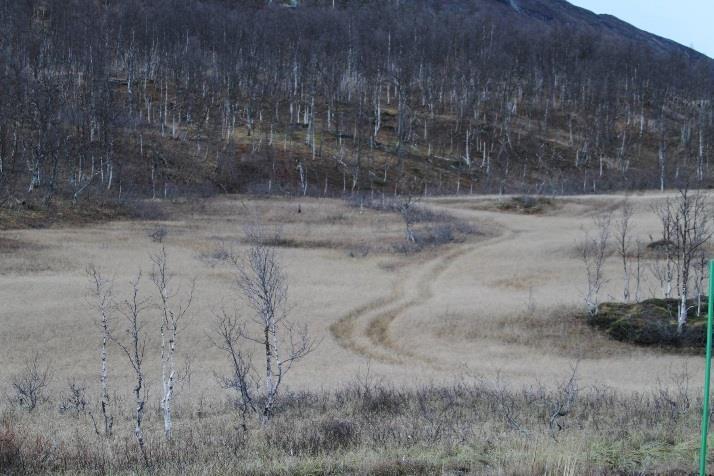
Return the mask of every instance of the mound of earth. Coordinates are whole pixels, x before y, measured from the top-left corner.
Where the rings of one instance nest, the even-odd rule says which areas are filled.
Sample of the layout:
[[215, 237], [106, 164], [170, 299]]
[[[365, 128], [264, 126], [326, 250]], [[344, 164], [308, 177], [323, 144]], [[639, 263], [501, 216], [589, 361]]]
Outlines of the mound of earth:
[[588, 320], [591, 325], [605, 332], [611, 337], [617, 340], [643, 346], [659, 346], [683, 348], [703, 348], [706, 343], [706, 298], [702, 296], [701, 315], [697, 316], [697, 304], [696, 299], [688, 301], [688, 323], [681, 334], [677, 332], [677, 312], [679, 300], [675, 299], [651, 299], [636, 303], [604, 303], [599, 306], [597, 314]]

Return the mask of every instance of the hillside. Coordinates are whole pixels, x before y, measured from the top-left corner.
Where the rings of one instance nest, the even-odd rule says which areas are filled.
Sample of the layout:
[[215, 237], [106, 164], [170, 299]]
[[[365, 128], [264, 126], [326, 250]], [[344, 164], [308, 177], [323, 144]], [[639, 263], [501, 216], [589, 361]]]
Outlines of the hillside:
[[697, 60], [707, 60], [705, 56], [696, 51], [670, 40], [639, 29], [611, 15], [603, 14], [598, 15], [586, 9], [575, 6], [564, 0], [488, 0], [480, 2], [488, 9], [498, 9], [498, 15], [509, 15], [509, 19], [516, 21], [517, 15], [521, 17], [521, 22], [537, 24], [541, 27], [566, 27], [619, 41], [634, 41], [638, 47], [651, 49], [658, 54], [671, 55], [683, 54]]
[[438, 193], [495, 192], [560, 194], [621, 189], [666, 188], [686, 181], [705, 186], [711, 185], [710, 159], [714, 134], [714, 61], [694, 51], [605, 15], [597, 15], [561, 0], [459, 0], [299, 2], [293, 9], [276, 2], [168, 0], [159, 2], [71, 0], [4, 2], [0, 9], [0, 150], [3, 203], [9, 207], [46, 206], [62, 202], [93, 204], [136, 198], [222, 192], [281, 192], [320, 195], [367, 193]]

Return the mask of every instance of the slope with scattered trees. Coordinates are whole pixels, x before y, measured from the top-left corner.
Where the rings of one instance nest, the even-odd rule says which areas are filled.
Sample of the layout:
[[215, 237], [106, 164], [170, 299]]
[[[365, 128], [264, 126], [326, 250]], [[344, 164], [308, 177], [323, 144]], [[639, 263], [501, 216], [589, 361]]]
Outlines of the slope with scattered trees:
[[714, 116], [712, 101], [714, 63], [703, 55], [605, 16], [599, 16], [558, 0], [361, 1], [319, 1], [289, 2], [196, 0], [156, 1], [35, 0], [3, 3], [0, 7], [0, 185], [5, 208], [51, 207], [57, 203], [96, 204], [137, 197], [171, 197], [179, 194], [250, 191], [329, 195], [348, 193], [416, 193], [519, 192], [555, 194], [675, 186], [684, 178], [709, 186]]

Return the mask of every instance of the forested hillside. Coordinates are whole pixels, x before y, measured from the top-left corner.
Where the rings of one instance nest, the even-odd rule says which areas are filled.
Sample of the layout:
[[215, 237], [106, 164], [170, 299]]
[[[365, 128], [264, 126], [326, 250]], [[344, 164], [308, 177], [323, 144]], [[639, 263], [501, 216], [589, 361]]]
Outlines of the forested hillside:
[[0, 4], [0, 179], [4, 206], [49, 205], [59, 202], [89, 203], [133, 197], [171, 197], [184, 194], [246, 191], [336, 195], [344, 193], [575, 193], [618, 189], [667, 188], [684, 181], [706, 186], [712, 183], [711, 157], [714, 150], [714, 61], [691, 50], [606, 16], [598, 16], [559, 0], [462, 0], [274, 2], [265, 1], [131, 0], [30, 0]]

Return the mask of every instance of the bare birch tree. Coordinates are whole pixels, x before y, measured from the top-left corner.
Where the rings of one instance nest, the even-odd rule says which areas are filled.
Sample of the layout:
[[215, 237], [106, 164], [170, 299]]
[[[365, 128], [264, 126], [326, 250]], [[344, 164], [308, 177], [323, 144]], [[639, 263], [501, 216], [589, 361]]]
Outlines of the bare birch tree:
[[678, 314], [678, 332], [682, 332], [687, 323], [688, 303], [690, 292], [690, 276], [693, 263], [704, 246], [710, 239], [712, 234], [708, 216], [709, 210], [703, 193], [689, 190], [685, 187], [681, 189], [672, 214], [674, 216], [673, 225], [674, 244], [676, 251], [676, 268], [678, 273], [679, 295], [680, 300]]
[[610, 234], [611, 214], [606, 214], [595, 218], [596, 233], [596, 237], [591, 237], [587, 231], [585, 234], [585, 239], [582, 251], [582, 258], [586, 271], [586, 279], [587, 287], [585, 297], [585, 303], [589, 314], [593, 316], [597, 314], [599, 301], [598, 300], [598, 295], [601, 288], [604, 283], [603, 266], [607, 257], [607, 250]]
[[163, 415], [165, 437], [170, 440], [172, 436], [172, 419], [171, 406], [175, 391], [175, 386], [177, 378], [176, 359], [176, 342], [178, 334], [179, 324], [188, 312], [192, 302], [195, 282], [192, 283], [184, 302], [178, 302], [178, 290], [173, 289], [173, 275], [169, 272], [168, 257], [165, 246], [162, 246], [159, 252], [151, 257], [153, 268], [151, 278], [159, 294], [159, 305], [161, 312], [160, 337], [160, 349], [162, 392], [161, 406]]
[[673, 208], [669, 197], [664, 203], [654, 209], [659, 219], [661, 227], [661, 239], [653, 244], [656, 252], [656, 259], [651, 268], [653, 274], [659, 282], [665, 299], [670, 299], [672, 295], [675, 270], [675, 251], [673, 223], [674, 223]]
[[145, 376], [143, 366], [146, 344], [146, 339], [143, 332], [143, 313], [149, 308], [149, 300], [140, 298], [139, 289], [143, 273], [139, 272], [135, 279], [131, 281], [131, 290], [130, 297], [126, 299], [121, 307], [121, 312], [124, 316], [127, 324], [125, 342], [113, 335], [113, 340], [125, 354], [135, 375], [135, 383], [133, 389], [136, 404], [134, 433], [145, 465], [149, 464], [142, 427], [145, 411], [146, 388], [145, 383]]
[[[228, 354], [233, 368], [233, 375], [223, 381], [224, 385], [237, 389], [246, 405], [257, 410], [264, 425], [271, 418], [284, 378], [294, 364], [313, 350], [314, 344], [308, 333], [306, 326], [299, 326], [289, 320], [287, 303], [288, 283], [274, 248], [266, 245], [265, 232], [259, 225], [247, 230], [247, 237], [252, 244], [244, 256], [240, 258], [233, 256], [231, 260], [237, 271], [236, 280], [237, 286], [253, 313], [253, 319], [241, 324], [236, 317], [231, 318], [224, 312], [217, 324], [218, 346]], [[240, 347], [241, 340], [245, 344], [252, 342], [257, 344], [264, 350], [265, 368], [261, 384], [263, 391], [259, 401], [251, 395], [250, 380], [253, 369], [250, 357]]]
[[623, 298], [624, 302], [630, 302], [630, 296], [631, 266], [629, 262], [629, 255], [631, 244], [631, 227], [630, 223], [633, 213], [633, 209], [630, 203], [626, 201], [620, 210], [616, 225], [617, 252], [621, 259], [623, 268]]
[[[113, 423], [113, 417], [110, 406], [111, 402], [109, 393], [108, 376], [108, 346], [111, 334], [111, 313], [113, 308], [112, 297], [112, 285], [95, 267], [91, 266], [86, 269], [91, 281], [91, 287], [95, 300], [95, 308], [98, 314], [98, 321], [100, 333], [100, 408], [104, 425], [104, 435], [108, 437], [112, 437]], [[95, 430], [99, 434], [98, 430], [95, 422]]]
[[[705, 246], [712, 236], [708, 214], [710, 209], [703, 192], [689, 190], [686, 186], [680, 189], [676, 199], [667, 199], [656, 210], [662, 226], [662, 236], [661, 245], [664, 255], [665, 263], [658, 265], [655, 269], [655, 274], [664, 284], [664, 298], [670, 298], [672, 293], [672, 283], [676, 277], [678, 300], [678, 333], [682, 332], [687, 323], [688, 303], [690, 295], [691, 274], [693, 265], [696, 281], [702, 280], [702, 274], [697, 271], [696, 264]], [[695, 288], [701, 287], [701, 283], [695, 283]]]

